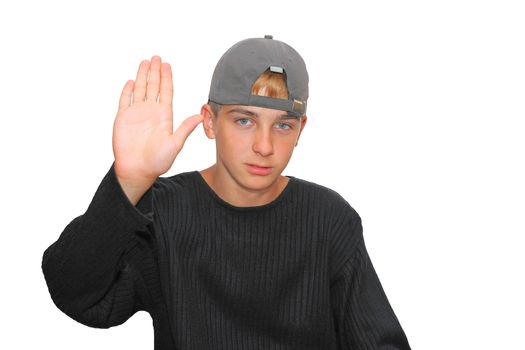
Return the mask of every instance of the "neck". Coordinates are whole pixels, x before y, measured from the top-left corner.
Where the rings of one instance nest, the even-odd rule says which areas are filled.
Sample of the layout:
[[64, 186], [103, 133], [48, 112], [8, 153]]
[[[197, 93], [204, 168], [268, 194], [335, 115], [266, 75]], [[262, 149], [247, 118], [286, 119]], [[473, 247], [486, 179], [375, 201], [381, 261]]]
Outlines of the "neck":
[[251, 188], [244, 186], [231, 177], [224, 171], [220, 171], [216, 164], [200, 172], [202, 176], [210, 188], [224, 201], [234, 206], [241, 207], [248, 207], [261, 206], [269, 203], [275, 200], [282, 192], [288, 184], [289, 178], [281, 175], [269, 186], [261, 188]]

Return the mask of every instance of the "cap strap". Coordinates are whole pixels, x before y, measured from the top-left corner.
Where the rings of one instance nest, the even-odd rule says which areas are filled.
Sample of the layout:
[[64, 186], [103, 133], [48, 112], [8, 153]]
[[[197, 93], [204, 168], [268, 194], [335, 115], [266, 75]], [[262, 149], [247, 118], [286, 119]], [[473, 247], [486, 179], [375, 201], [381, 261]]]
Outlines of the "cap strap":
[[264, 96], [255, 95], [251, 95], [249, 99], [249, 105], [261, 107], [281, 110], [285, 110], [291, 114], [299, 117], [304, 115], [306, 110], [306, 101], [292, 100], [275, 98]]

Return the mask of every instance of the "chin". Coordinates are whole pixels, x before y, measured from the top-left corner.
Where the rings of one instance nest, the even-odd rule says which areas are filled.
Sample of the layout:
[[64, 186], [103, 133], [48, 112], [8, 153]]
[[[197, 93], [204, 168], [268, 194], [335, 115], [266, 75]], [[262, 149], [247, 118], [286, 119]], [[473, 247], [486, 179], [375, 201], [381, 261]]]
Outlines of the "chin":
[[275, 176], [267, 175], [269, 176], [260, 176], [249, 174], [244, 178], [243, 185], [246, 189], [255, 191], [259, 191], [268, 189], [273, 186], [277, 185], [278, 181], [279, 175]]

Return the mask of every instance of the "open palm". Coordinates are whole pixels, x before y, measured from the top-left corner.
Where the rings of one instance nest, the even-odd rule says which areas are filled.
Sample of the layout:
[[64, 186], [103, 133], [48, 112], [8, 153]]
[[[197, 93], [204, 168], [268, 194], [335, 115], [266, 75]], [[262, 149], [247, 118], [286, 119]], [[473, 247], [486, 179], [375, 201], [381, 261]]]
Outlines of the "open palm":
[[135, 81], [129, 80], [123, 89], [119, 103], [119, 109], [113, 126], [113, 150], [115, 158], [115, 171], [118, 177], [127, 181], [152, 182], [159, 176], [167, 172], [170, 168], [188, 136], [202, 120], [202, 115], [195, 115], [186, 119], [174, 133], [173, 130], [173, 114], [172, 110], [173, 88], [171, 68], [168, 63], [162, 63], [160, 57], [154, 56], [151, 61], [141, 61]]

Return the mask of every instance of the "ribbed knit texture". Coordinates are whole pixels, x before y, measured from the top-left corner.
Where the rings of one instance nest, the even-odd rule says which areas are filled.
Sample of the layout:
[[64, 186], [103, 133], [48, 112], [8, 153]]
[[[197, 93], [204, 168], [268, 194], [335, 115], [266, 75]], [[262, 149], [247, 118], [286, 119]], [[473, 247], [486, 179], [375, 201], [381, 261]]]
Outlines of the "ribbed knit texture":
[[154, 327], [155, 350], [282, 349], [409, 349], [408, 341], [387, 299], [367, 253], [363, 240], [361, 220], [356, 211], [337, 193], [324, 187], [293, 177], [279, 197], [267, 205], [246, 208], [234, 207], [217, 196], [197, 171], [169, 177], [160, 177], [135, 206], [129, 202], [117, 180], [113, 164], [98, 188], [86, 212], [67, 225], [59, 239], [44, 252], [42, 267], [53, 302], [68, 316], [88, 326], [106, 328], [122, 324], [137, 311], [144, 310], [151, 314]]

